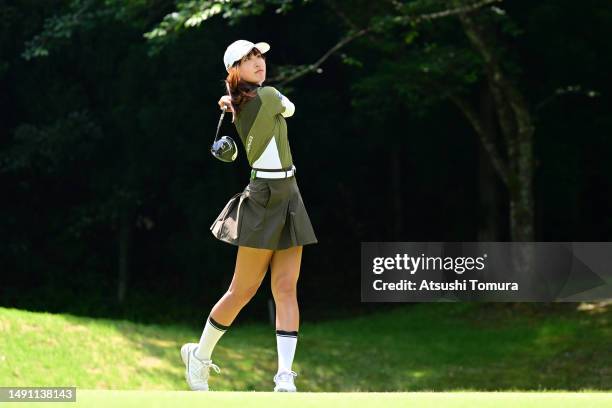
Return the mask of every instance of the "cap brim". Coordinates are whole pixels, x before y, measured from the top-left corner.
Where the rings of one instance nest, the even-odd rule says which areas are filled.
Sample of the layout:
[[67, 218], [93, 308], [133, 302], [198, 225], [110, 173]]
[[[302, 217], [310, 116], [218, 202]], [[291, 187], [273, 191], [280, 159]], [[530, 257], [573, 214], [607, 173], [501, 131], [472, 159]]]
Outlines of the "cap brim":
[[270, 49], [270, 45], [268, 43], [264, 42], [259, 42], [255, 44], [255, 46], [262, 54], [266, 52]]

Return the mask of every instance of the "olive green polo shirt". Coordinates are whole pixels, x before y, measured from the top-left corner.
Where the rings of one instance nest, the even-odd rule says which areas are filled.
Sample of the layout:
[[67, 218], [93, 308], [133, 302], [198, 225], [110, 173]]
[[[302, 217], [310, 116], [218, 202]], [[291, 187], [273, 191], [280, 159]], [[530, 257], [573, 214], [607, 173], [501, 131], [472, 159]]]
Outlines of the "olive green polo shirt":
[[261, 169], [290, 169], [293, 164], [287, 133], [286, 119], [283, 115], [288, 104], [292, 104], [275, 88], [270, 86], [256, 87], [257, 95], [243, 105], [242, 109], [235, 119], [235, 126], [244, 146], [249, 164], [252, 168]]

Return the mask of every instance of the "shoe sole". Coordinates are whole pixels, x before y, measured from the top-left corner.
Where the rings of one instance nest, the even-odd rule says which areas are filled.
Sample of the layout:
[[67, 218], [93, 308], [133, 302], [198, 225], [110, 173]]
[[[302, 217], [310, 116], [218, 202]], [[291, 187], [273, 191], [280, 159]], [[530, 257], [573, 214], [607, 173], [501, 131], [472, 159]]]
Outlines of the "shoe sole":
[[296, 392], [296, 389], [280, 388], [275, 387], [274, 390], [274, 392]]

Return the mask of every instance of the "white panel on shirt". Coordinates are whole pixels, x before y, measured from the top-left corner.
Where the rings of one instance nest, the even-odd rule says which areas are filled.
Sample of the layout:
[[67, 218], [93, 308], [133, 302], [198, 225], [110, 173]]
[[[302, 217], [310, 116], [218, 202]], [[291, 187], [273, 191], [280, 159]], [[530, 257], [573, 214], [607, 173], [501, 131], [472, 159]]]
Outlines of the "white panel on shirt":
[[282, 168], [280, 157], [274, 135], [270, 141], [266, 148], [259, 158], [253, 163], [252, 167], [256, 168], [267, 169], [278, 169]]

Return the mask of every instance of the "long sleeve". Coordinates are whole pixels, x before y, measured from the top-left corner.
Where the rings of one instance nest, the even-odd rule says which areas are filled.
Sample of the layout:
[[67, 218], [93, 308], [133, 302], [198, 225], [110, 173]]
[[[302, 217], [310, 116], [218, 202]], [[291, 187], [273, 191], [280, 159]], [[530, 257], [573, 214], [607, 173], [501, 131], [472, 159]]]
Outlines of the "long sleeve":
[[281, 94], [281, 102], [284, 107], [284, 111], [282, 112], [282, 116], [284, 117], [288, 117], [292, 116], [295, 111], [295, 107], [293, 103], [285, 96]]
[[266, 108], [272, 115], [281, 114], [285, 117], [292, 116], [295, 111], [295, 107], [293, 103], [285, 96], [279, 92], [276, 88], [270, 86], [266, 86], [261, 88], [260, 92], [263, 102]]

